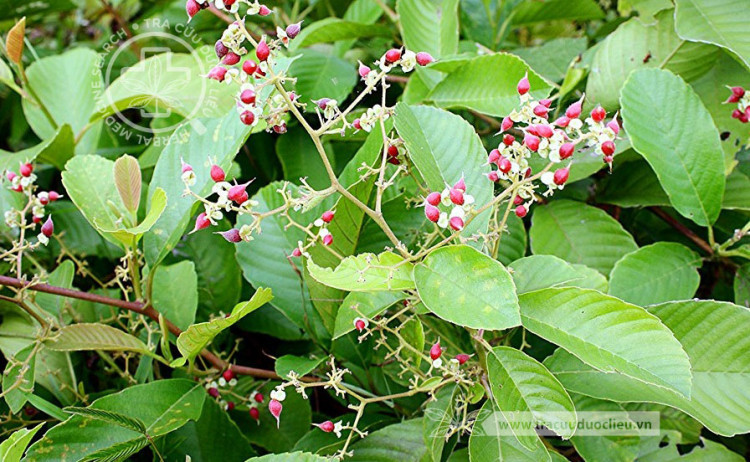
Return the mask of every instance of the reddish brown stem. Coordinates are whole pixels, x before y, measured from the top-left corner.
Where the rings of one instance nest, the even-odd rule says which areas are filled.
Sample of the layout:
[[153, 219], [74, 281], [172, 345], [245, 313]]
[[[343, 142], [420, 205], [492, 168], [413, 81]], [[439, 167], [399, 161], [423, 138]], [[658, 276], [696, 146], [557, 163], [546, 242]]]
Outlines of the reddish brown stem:
[[714, 252], [710, 244], [697, 235], [691, 230], [671, 216], [659, 207], [654, 206], [649, 208], [649, 210], [693, 242], [708, 254], [708, 255], [713, 256]]
[[[44, 284], [35, 284], [31, 285], [19, 279], [0, 275], [0, 285], [46, 293], [103, 304], [131, 311], [148, 317], [158, 323], [159, 313], [151, 306], [138, 302], [131, 302], [112, 298], [100, 295]], [[266, 379], [282, 379], [274, 371], [238, 365], [231, 365], [214, 354], [207, 350], [202, 350], [201, 356], [220, 371], [229, 368], [237, 374]], [[166, 325], [170, 332], [177, 336], [182, 332], [179, 328], [170, 321], [165, 319]]]

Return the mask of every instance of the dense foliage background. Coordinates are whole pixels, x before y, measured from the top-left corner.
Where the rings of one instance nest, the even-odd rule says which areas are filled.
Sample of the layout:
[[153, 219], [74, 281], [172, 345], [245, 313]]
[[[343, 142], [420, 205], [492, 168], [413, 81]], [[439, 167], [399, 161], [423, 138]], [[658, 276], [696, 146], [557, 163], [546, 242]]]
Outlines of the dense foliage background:
[[[748, 98], [739, 87], [750, 85], [750, 4], [745, 0], [368, 0], [269, 1], [266, 12], [256, 3], [215, 0], [188, 20], [183, 0], [49, 0], [34, 2], [0, 1], [3, 52], [0, 61], [0, 211], [0, 348], [3, 354], [0, 448], [3, 460], [136, 460], [242, 461], [247, 459], [316, 461], [328, 455], [363, 461], [742, 460], [750, 454], [750, 170]], [[521, 411], [532, 424], [578, 423], [587, 412], [660, 412], [660, 434], [616, 436], [493, 434], [492, 430]], [[609, 116], [590, 122], [576, 154], [560, 163], [559, 143], [540, 158], [520, 121], [524, 103], [554, 122], [584, 96], [582, 121], [600, 104]], [[529, 157], [530, 179], [517, 164], [493, 186], [487, 155], [503, 144], [502, 130]], [[248, 198], [203, 222], [200, 215], [228, 196], [215, 188], [213, 164], [234, 183], [247, 184]], [[432, 224], [424, 198], [447, 187], [445, 206], [472, 195], [459, 222]], [[218, 79], [216, 40], [238, 37], [249, 54]], [[428, 53], [432, 61], [409, 65], [406, 53], [392, 70], [383, 54], [392, 49]], [[616, 138], [614, 160], [602, 162], [603, 142]], [[265, 36], [272, 46], [267, 63], [255, 49]], [[258, 55], [262, 69], [253, 77], [241, 69]], [[247, 18], [243, 28], [234, 22], [236, 6]], [[240, 98], [254, 81], [252, 105]], [[513, 112], [516, 125], [508, 131], [502, 121]], [[532, 90], [518, 98], [525, 77]]]

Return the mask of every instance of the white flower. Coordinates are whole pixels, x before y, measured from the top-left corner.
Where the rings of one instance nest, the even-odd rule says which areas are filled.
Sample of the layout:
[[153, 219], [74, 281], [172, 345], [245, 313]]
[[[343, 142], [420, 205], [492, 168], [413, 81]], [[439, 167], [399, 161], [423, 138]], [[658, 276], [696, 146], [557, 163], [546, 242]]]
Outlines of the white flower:
[[191, 170], [187, 170], [189, 171], [185, 171], [182, 175], [182, 179], [183, 183], [187, 186], [193, 186], [196, 182], [196, 177], [195, 173]]
[[337, 101], [332, 99], [331, 99], [326, 102], [326, 106], [323, 112], [325, 119], [329, 120], [333, 118], [336, 114], [338, 110]]
[[339, 421], [334, 424], [334, 428], [333, 431], [339, 439], [342, 435], [343, 427], [343, 425], [341, 421]]
[[220, 387], [225, 387], [227, 384], [226, 380], [222, 377], [220, 377], [218, 382]]
[[407, 73], [413, 70], [417, 63], [416, 60], [416, 54], [409, 50], [403, 52], [400, 63], [403, 73]]
[[328, 235], [330, 234], [330, 233], [327, 228], [321, 228], [318, 233], [321, 238], [323, 238]]
[[239, 231], [240, 236], [243, 241], [247, 241], [248, 242], [253, 240], [252, 233], [252, 228], [251, 226], [246, 224], [247, 225], [242, 225]]
[[443, 228], [447, 227], [449, 223], [449, 219], [447, 213], [443, 212], [440, 215], [437, 223], [439, 227]]
[[437, 358], [432, 362], [432, 366], [435, 368], [440, 368], [442, 365], [442, 360], [441, 358]]
[[215, 0], [214, 4], [217, 9], [221, 10], [225, 10], [232, 14], [236, 13], [238, 11], [239, 7], [239, 2], [234, 2], [231, 6], [227, 7], [224, 2], [224, 0]]
[[286, 394], [282, 388], [277, 387], [277, 388], [272, 391], [271, 390], [270, 397], [272, 399], [281, 402], [285, 400], [286, 396]]
[[542, 183], [549, 186], [554, 184], [554, 173], [550, 171], [548, 171], [542, 174], [540, 179]]
[[446, 207], [451, 206], [452, 202], [450, 198], [450, 188], [446, 187], [441, 193], [441, 204]]
[[372, 86], [376, 83], [378, 75], [378, 72], [374, 70], [371, 70], [367, 75], [365, 79], [365, 84], [368, 86]]
[[461, 206], [455, 206], [451, 211], [449, 218], [459, 217], [463, 220], [465, 217], [465, 211], [463, 207]]
[[581, 129], [583, 125], [583, 122], [579, 119], [572, 119], [569, 124], [567, 128], [569, 129], [576, 130], [576, 131]]
[[49, 241], [48, 237], [41, 233], [37, 236], [39, 242], [46, 246], [49, 242]]

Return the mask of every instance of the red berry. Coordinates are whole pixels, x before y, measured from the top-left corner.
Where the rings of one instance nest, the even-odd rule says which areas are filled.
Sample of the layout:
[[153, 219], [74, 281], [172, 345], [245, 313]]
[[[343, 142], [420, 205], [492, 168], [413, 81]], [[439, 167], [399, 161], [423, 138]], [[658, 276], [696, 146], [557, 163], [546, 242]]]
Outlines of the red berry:
[[455, 188], [451, 189], [449, 194], [451, 202], [459, 206], [464, 204], [464, 197], [463, 193], [464, 192], [459, 189]]
[[441, 201], [441, 194], [438, 192], [431, 192], [426, 198], [426, 202], [429, 204], [433, 206], [437, 206]]
[[33, 165], [30, 163], [24, 163], [20, 165], [20, 169], [19, 170], [21, 175], [25, 177], [29, 177], [32, 174], [33, 170]]
[[327, 105], [330, 100], [330, 98], [321, 98], [321, 99], [314, 101], [316, 100], [312, 101], [317, 105], [319, 109], [324, 110], [327, 108]]
[[738, 109], [734, 109], [731, 115], [732, 118], [739, 119], [743, 116], [743, 112]]
[[559, 149], [559, 153], [560, 159], [566, 159], [573, 155], [573, 154], [575, 150], [575, 145], [572, 143], [564, 143]]
[[611, 141], [608, 140], [603, 143], [602, 142], [601, 148], [602, 152], [605, 156], [609, 156], [613, 155], [616, 149], [616, 148], [615, 144]]
[[193, 18], [201, 9], [201, 7], [197, 2], [196, 0], [187, 0], [186, 5], [186, 10], [188, 17], [189, 15], [189, 20]]
[[565, 115], [570, 119], [574, 119], [579, 117], [582, 111], [582, 101], [583, 99], [580, 100], [570, 105], [567, 109]]
[[39, 224], [41, 221], [42, 217], [34, 216], [32, 218], [32, 222], [35, 224]]
[[49, 202], [49, 198], [47, 195], [41, 194], [38, 197], [39, 202], [43, 205], [47, 205]]
[[229, 49], [225, 46], [221, 40], [218, 40], [215, 44], [215, 51], [218, 58], [221, 59], [229, 52]]
[[208, 393], [211, 397], [215, 398], [219, 397], [220, 394], [218, 388], [214, 387], [212, 387], [208, 389]]
[[522, 79], [518, 82], [517, 87], [517, 92], [521, 95], [525, 95], [530, 89], [530, 84], [528, 78], [528, 73], [526, 73]]
[[259, 410], [255, 407], [253, 407], [249, 409], [249, 413], [252, 419], [258, 421], [260, 416], [259, 414]]
[[56, 201], [62, 197], [62, 196], [55, 191], [49, 191], [48, 196], [51, 202], [52, 200], [52, 202]]
[[255, 74], [258, 69], [258, 65], [255, 61], [251, 59], [248, 59], [243, 63], [242, 68], [243, 70], [246, 74], [251, 75]]
[[395, 145], [389, 145], [387, 149], [387, 154], [391, 157], [397, 157], [399, 154], [398, 147]]
[[231, 66], [237, 64], [240, 60], [241, 59], [239, 55], [231, 51], [226, 54], [222, 60], [222, 64], [229, 65]]
[[256, 57], [261, 61], [266, 61], [270, 54], [270, 49], [264, 38], [257, 46], [256, 49]]
[[516, 195], [515, 197], [514, 195], [513, 201], [514, 205], [518, 206], [519, 205], [523, 204], [524, 201], [522, 197], [518, 195]]
[[452, 229], [456, 231], [461, 231], [464, 227], [464, 223], [463, 219], [457, 216], [450, 219], [449, 223]]
[[509, 159], [505, 157], [501, 157], [497, 163], [499, 170], [504, 173], [508, 173], [511, 169], [512, 168], [512, 164], [510, 160]]
[[503, 144], [507, 145], [505, 146], [510, 146], [516, 141], [514, 136], [510, 134], [506, 134], [503, 138]]
[[737, 86], [730, 89], [732, 93], [729, 98], [724, 102], [727, 103], [736, 103], [740, 101], [744, 96], [745, 94], [745, 89], [742, 87]]
[[285, 122], [281, 122], [280, 124], [274, 126], [273, 129], [275, 133], [279, 134], [283, 134], [287, 132], [287, 126]]
[[361, 124], [359, 117], [352, 122], [352, 126], [357, 130], [361, 130], [362, 129]]
[[326, 421], [319, 424], [315, 424], [318, 428], [324, 432], [329, 433], [333, 431], [334, 427], [334, 423], [330, 421]]
[[194, 229], [192, 232], [195, 232], [206, 228], [210, 226], [210, 221], [208, 220], [205, 212], [202, 213], [197, 216]]
[[500, 159], [501, 155], [499, 150], [498, 149], [495, 149], [491, 150], [488, 156], [488, 164], [492, 164], [497, 162]]
[[333, 235], [329, 234], [326, 234], [323, 238], [323, 244], [327, 246], [330, 246], [333, 242]]
[[228, 369], [224, 371], [222, 375], [224, 379], [228, 382], [235, 378], [235, 374], [234, 373], [231, 369]]
[[239, 230], [233, 228], [227, 231], [216, 233], [222, 235], [225, 239], [226, 240], [231, 243], [238, 243], [241, 241], [241, 237], [239, 231]]
[[243, 203], [248, 200], [248, 195], [246, 191], [246, 187], [251, 183], [249, 182], [237, 185], [231, 187], [227, 193], [227, 197], [231, 200], [239, 204]]
[[569, 177], [569, 168], [565, 168], [559, 169], [554, 172], [553, 180], [556, 185], [562, 185], [566, 183]]
[[419, 65], [424, 66], [428, 65], [433, 62], [434, 62], [434, 59], [429, 53], [425, 52], [418, 52], [416, 55], [416, 60]]
[[357, 319], [355, 322], [355, 328], [360, 332], [361, 332], [365, 329], [366, 325], [365, 321], [361, 319]]
[[401, 58], [401, 51], [398, 49], [391, 49], [386, 52], [385, 57], [386, 62], [387, 62], [391, 64], [396, 62], [400, 60]]
[[293, 39], [300, 33], [301, 29], [301, 22], [291, 24], [287, 27], [285, 32], [289, 39]]
[[518, 217], [523, 218], [527, 215], [528, 211], [526, 207], [522, 205], [520, 205], [515, 209], [515, 213]]
[[490, 181], [495, 182], [499, 181], [500, 178], [499, 177], [496, 171], [493, 171], [489, 173], [488, 172], [487, 176]]
[[302, 254], [301, 250], [299, 248], [295, 248], [292, 252], [292, 256], [295, 257], [300, 257]]
[[539, 117], [546, 118], [548, 113], [548, 108], [543, 105], [539, 104], [535, 106], [533, 110], [534, 114], [538, 116]]
[[428, 203], [425, 207], [425, 214], [428, 219], [429, 220], [434, 223], [435, 223], [439, 220], [440, 212], [438, 208], [429, 204]]
[[263, 5], [261, 5], [259, 11], [259, 15], [263, 16], [267, 16], [271, 14], [272, 12], [267, 6]]
[[545, 124], [539, 124], [541, 125], [537, 125], [537, 131], [538, 135], [545, 138], [549, 138], [553, 136], [554, 132], [553, 128], [549, 125]]
[[442, 349], [439, 342], [436, 342], [431, 348], [429, 353], [430, 357], [433, 361], [439, 358], [442, 354]]
[[399, 159], [395, 157], [388, 157], [387, 160], [388, 163], [394, 165], [400, 165], [400, 163], [401, 163]]
[[50, 237], [51, 237], [54, 231], [54, 224], [50, 216], [49, 215], [46, 221], [42, 226], [41, 229], [42, 234], [49, 238]]
[[540, 142], [540, 138], [532, 134], [528, 133], [526, 133], [524, 137], [524, 145], [532, 151], [537, 151], [539, 147]]
[[213, 181], [218, 182], [224, 181], [226, 176], [224, 170], [219, 166], [214, 164], [211, 168], [210, 173], [210, 175]]
[[235, 403], [231, 401], [228, 401], [226, 406], [226, 410], [229, 411], [230, 411], [234, 410], [235, 406]]
[[453, 188], [456, 189], [461, 190], [459, 191], [465, 192], [467, 188], [465, 182], [464, 178], [462, 177], [459, 181], [454, 184]]
[[246, 104], [251, 105], [249, 104], [254, 104], [256, 100], [256, 96], [255, 92], [251, 89], [246, 89], [241, 93], [240, 98], [243, 103]]
[[600, 106], [595, 107], [591, 112], [591, 117], [594, 121], [595, 122], [601, 122], [606, 116], [606, 111]]
[[513, 127], [514, 123], [512, 119], [508, 116], [502, 120], [501, 127], [501, 131], [505, 131], [508, 130]]
[[561, 116], [552, 123], [557, 126], [562, 128], [566, 128], [569, 124], [571, 119], [566, 116]]
[[334, 212], [332, 211], [326, 211], [322, 214], [321, 218], [325, 223], [329, 223], [333, 220], [334, 216]]
[[254, 394], [253, 399], [258, 403], [262, 403], [264, 400], [264, 395], [258, 392]]
[[277, 428], [279, 427], [280, 423], [280, 415], [282, 411], [283, 408], [282, 403], [275, 399], [270, 401], [268, 408], [269, 408], [269, 412], [273, 415], [277, 422]]
[[245, 111], [240, 115], [240, 119], [242, 123], [248, 126], [254, 125], [253, 124], [255, 120], [255, 114], [251, 111]]
[[471, 356], [467, 354], [459, 354], [455, 356], [455, 358], [459, 363], [459, 365], [463, 365], [464, 364], [469, 360]]

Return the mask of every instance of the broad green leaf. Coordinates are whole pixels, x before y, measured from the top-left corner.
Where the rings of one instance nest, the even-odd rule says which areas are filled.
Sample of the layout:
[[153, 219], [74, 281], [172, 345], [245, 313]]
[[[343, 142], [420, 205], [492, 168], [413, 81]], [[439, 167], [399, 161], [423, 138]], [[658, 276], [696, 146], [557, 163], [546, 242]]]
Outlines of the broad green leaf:
[[[167, 194], [167, 207], [150, 232], [144, 237], [144, 247], [147, 262], [152, 266], [161, 261], [178, 242], [188, 225], [195, 200], [192, 196], [183, 196], [185, 186], [181, 178], [181, 159], [192, 166], [197, 178], [196, 184], [190, 187], [195, 193], [204, 196], [208, 195], [214, 182], [211, 179], [209, 173], [212, 162], [209, 157], [215, 158], [215, 163], [228, 172], [232, 159], [248, 137], [252, 129], [239, 121], [236, 111], [232, 110], [226, 117], [218, 119], [210, 118], [202, 118], [190, 123], [181, 125], [172, 136], [168, 145], [161, 154], [154, 170], [149, 189], [149, 196], [158, 188], [162, 188]], [[194, 128], [195, 124], [200, 124], [201, 129]]]
[[26, 449], [35, 435], [45, 424], [41, 423], [31, 429], [22, 428], [10, 434], [0, 445], [0, 460], [3, 462], [20, 462]]
[[291, 452], [293, 453], [273, 454], [268, 454], [264, 456], [251, 458], [248, 462], [252, 461], [257, 462], [325, 462], [329, 460], [328, 458], [311, 453], [299, 452]]
[[737, 210], [750, 210], [750, 178], [736, 168], [726, 179], [726, 185], [722, 205], [722, 209]]
[[147, 354], [151, 353], [141, 340], [121, 330], [108, 325], [95, 323], [80, 323], [63, 327], [58, 334], [45, 342], [46, 347], [54, 351], [83, 351], [92, 350], [115, 351], [130, 351]]
[[[473, 196], [478, 208], [492, 200], [493, 194], [492, 185], [484, 175], [490, 171], [485, 165], [487, 155], [480, 139], [472, 127], [461, 117], [441, 109], [424, 106], [410, 106], [400, 103], [396, 105], [395, 126], [409, 153], [409, 157], [431, 191], [441, 191], [448, 185], [453, 185], [463, 177], [467, 186], [467, 193]], [[477, 232], [486, 232], [489, 220], [489, 212], [485, 212], [471, 221], [463, 231], [464, 235], [469, 236]]]
[[[121, 392], [108, 395], [98, 399], [91, 404], [90, 408], [116, 412], [141, 421], [146, 427], [146, 431], [153, 439], [177, 429], [184, 425], [190, 420], [197, 420], [200, 416], [206, 393], [204, 388], [191, 380], [179, 379], [167, 379], [127, 388]], [[121, 448], [127, 446], [129, 441], [142, 437], [141, 433], [105, 421], [76, 415], [50, 429], [43, 437], [29, 448], [27, 459], [42, 462], [85, 458], [100, 451], [106, 451], [116, 445]]]
[[434, 400], [429, 401], [425, 408], [423, 422], [423, 430], [424, 440], [427, 446], [427, 451], [433, 460], [440, 460], [446, 440], [447, 435], [455, 415], [456, 399], [459, 392], [459, 387], [453, 384], [444, 387], [435, 394]]
[[551, 461], [550, 455], [541, 441], [538, 437], [533, 438], [534, 446], [531, 451], [520, 444], [518, 440], [514, 437], [509, 429], [509, 425], [502, 412], [488, 399], [479, 411], [469, 439], [469, 454], [471, 462], [547, 462]]
[[663, 67], [681, 76], [688, 81], [694, 80], [709, 71], [718, 58], [718, 48], [698, 43], [685, 42], [678, 37], [674, 30], [673, 9], [658, 13], [656, 22], [640, 18], [632, 18], [618, 27], [613, 33], [609, 34], [596, 49], [587, 83], [586, 92], [588, 100], [595, 104], [600, 104], [608, 110], [615, 110], [620, 104], [618, 98], [622, 87], [631, 72], [638, 69]]
[[680, 78], [666, 70], [650, 69], [637, 71], [631, 75], [622, 90], [621, 101], [624, 124], [635, 150], [647, 160], [655, 172], [676, 210], [701, 226], [712, 224], [718, 216], [724, 191], [724, 160], [718, 133], [709, 113], [695, 92]]
[[586, 20], [601, 19], [605, 16], [595, 0], [548, 0], [544, 2], [522, 2], [516, 7], [512, 18], [512, 22], [517, 25], [556, 20]]
[[512, 262], [509, 266], [516, 288], [516, 293], [521, 294], [545, 288], [565, 285], [575, 285], [575, 282], [583, 278], [572, 265], [557, 257], [550, 255], [532, 255]]
[[404, 292], [392, 292], [381, 291], [377, 292], [352, 292], [348, 294], [338, 309], [333, 336], [334, 340], [354, 330], [354, 322], [358, 317], [373, 318], [378, 315], [397, 302], [404, 298]]
[[290, 372], [294, 372], [300, 377], [308, 374], [323, 362], [327, 358], [310, 358], [292, 355], [285, 355], [278, 358], [275, 363], [275, 370], [278, 375], [283, 378], [287, 378]]
[[433, 251], [414, 269], [414, 277], [418, 293], [424, 304], [430, 311], [439, 317], [457, 325], [477, 329], [498, 330], [516, 326], [520, 324], [518, 301], [512, 277], [501, 263], [468, 246], [445, 246]]
[[165, 436], [156, 443], [162, 456], [167, 460], [184, 461], [188, 455], [193, 462], [243, 462], [256, 453], [240, 428], [232, 419], [229, 413], [217, 402], [213, 400], [206, 400], [199, 419], [194, 422], [189, 422], [184, 426]]
[[602, 210], [582, 203], [566, 200], [556, 200], [545, 206], [533, 208], [532, 225], [529, 234], [531, 247], [533, 254], [548, 254], [557, 256], [571, 263], [581, 263], [605, 274], [609, 273], [616, 262], [624, 255], [638, 249], [631, 235], [614, 219]]
[[562, 284], [565, 286], [593, 289], [601, 292], [606, 293], [608, 289], [608, 281], [606, 277], [592, 268], [581, 264], [572, 264], [573, 267], [582, 279], [577, 279], [573, 281]]
[[99, 231], [109, 234], [121, 242], [131, 245], [138, 242], [143, 235], [150, 230], [161, 216], [167, 205], [167, 197], [165, 191], [160, 188], [156, 188], [149, 202], [148, 213], [141, 223], [134, 226], [123, 228], [120, 226], [122, 223], [117, 222], [118, 228], [112, 229], [104, 226], [100, 226]]
[[[638, 453], [640, 440], [639, 436], [621, 436], [573, 435], [571, 441], [579, 454], [586, 460], [634, 461]], [[586, 423], [594, 424], [599, 421], [603, 427], [611, 416], [622, 422], [622, 413], [627, 412], [620, 404], [609, 401], [600, 400], [578, 394], [571, 394], [577, 412], [585, 412], [588, 419], [595, 419]]]
[[[70, 260], [65, 260], [53, 271], [49, 275], [47, 281], [49, 285], [60, 287], [71, 290], [76, 269], [75, 264]], [[40, 308], [56, 317], [62, 316], [65, 311], [66, 303], [69, 303], [69, 299], [59, 295], [43, 293], [37, 293], [35, 300], [37, 304]]]
[[404, 360], [409, 361], [417, 368], [421, 365], [422, 357], [421, 353], [425, 348], [425, 338], [424, 327], [421, 321], [418, 317], [413, 317], [400, 326], [399, 332], [405, 343], [411, 346], [415, 349], [403, 348], [398, 353]]
[[568, 439], [573, 435], [577, 424], [576, 410], [570, 397], [558, 380], [539, 362], [519, 350], [508, 347], [495, 347], [487, 357], [487, 370], [493, 397], [498, 407], [507, 420], [517, 422], [519, 419], [528, 423], [528, 427], [521, 427], [521, 431], [511, 428], [521, 444], [531, 451], [537, 443], [537, 434], [525, 434], [524, 431], [534, 427], [532, 423], [550, 426], [559, 429], [568, 428], [560, 431], [559, 436]]
[[503, 234], [499, 243], [499, 249], [497, 259], [503, 264], [508, 265], [512, 262], [521, 258], [526, 254], [527, 240], [527, 232], [524, 225], [523, 220], [514, 214], [509, 214], [506, 224], [506, 229], [505, 234]]
[[623, 207], [666, 206], [671, 206], [668, 197], [659, 183], [659, 179], [645, 160], [630, 161], [617, 167], [604, 184], [602, 189], [597, 195], [597, 202], [617, 205]]
[[2, 380], [2, 387], [3, 397], [9, 408], [11, 413], [15, 414], [19, 413], [27, 401], [29, 394], [33, 393], [34, 389], [34, 379], [36, 359], [35, 355], [37, 351], [36, 344], [32, 343], [15, 354], [13, 358], [10, 358], [4, 369]]
[[330, 43], [342, 40], [358, 38], [382, 36], [390, 36], [390, 30], [382, 25], [370, 24], [365, 24], [332, 17], [317, 21], [303, 27], [301, 32], [294, 40], [290, 42], [290, 50], [295, 50], [315, 44], [322, 43]]
[[194, 323], [198, 304], [198, 280], [194, 263], [189, 261], [181, 261], [178, 263], [167, 266], [161, 265], [156, 268], [152, 284], [152, 297], [151, 301], [155, 309], [169, 319], [183, 331]]
[[354, 455], [348, 460], [356, 462], [420, 461], [428, 453], [422, 434], [423, 423], [422, 419], [412, 419], [391, 425], [371, 433], [365, 438], [352, 445], [351, 449]]
[[151, 117], [162, 118], [178, 115], [187, 119], [195, 119], [199, 117], [222, 117], [226, 108], [234, 104], [234, 91], [230, 86], [222, 85], [204, 77], [213, 65], [213, 51], [207, 47], [198, 47], [192, 54], [182, 53], [162, 53], [137, 62], [117, 76], [111, 75], [106, 76], [111, 83], [101, 96], [94, 112], [90, 113], [92, 121], [100, 120], [115, 115], [118, 122], [128, 125], [136, 133], [140, 132], [145, 136], [168, 133], [171, 128], [160, 128], [150, 131], [148, 126], [133, 123], [122, 116], [121, 112], [128, 108], [136, 108], [153, 113]]
[[516, 87], [520, 79], [528, 72], [532, 96], [539, 99], [547, 97], [551, 88], [547, 82], [518, 57], [510, 54], [499, 53], [475, 57], [452, 72], [433, 89], [428, 98], [439, 106], [446, 108], [464, 108], [495, 116], [506, 116], [519, 106], [520, 102]]
[[401, 257], [391, 252], [384, 252], [379, 255], [366, 253], [345, 258], [335, 269], [319, 267], [310, 258], [308, 261], [307, 268], [311, 276], [319, 282], [328, 286], [343, 290], [364, 292], [402, 290], [414, 289], [414, 281], [412, 275], [413, 264], [405, 260]]
[[[353, 64], [335, 56], [310, 49], [304, 51], [299, 59], [295, 60], [289, 67], [289, 75], [297, 79], [295, 86], [296, 91], [301, 97], [301, 101], [307, 103], [324, 97], [336, 100], [341, 105], [354, 88], [358, 80], [357, 69]], [[312, 110], [315, 104], [309, 104], [308, 108]]]
[[[104, 85], [99, 64], [100, 56], [96, 51], [83, 47], [78, 47], [59, 55], [49, 56], [33, 62], [26, 70], [29, 82], [35, 93], [44, 103], [58, 127], [68, 123], [77, 137], [87, 125], [96, 107], [96, 99]], [[48, 139], [54, 136], [55, 128], [40, 109], [28, 99], [23, 98], [23, 109], [30, 126], [41, 139]], [[75, 152], [79, 154], [93, 153], [97, 147], [102, 125], [99, 121], [88, 129], [76, 145]]]
[[186, 330], [180, 334], [177, 340], [177, 346], [183, 357], [174, 362], [178, 365], [184, 364], [185, 360], [193, 360], [203, 349], [209, 345], [215, 336], [225, 329], [233, 325], [243, 317], [260, 307], [264, 304], [270, 302], [273, 297], [270, 289], [259, 288], [248, 302], [237, 303], [227, 317], [219, 317], [207, 322], [192, 325]]
[[642, 452], [638, 460], [646, 462], [669, 462], [694, 461], [743, 462], [745, 458], [721, 444], [701, 437], [700, 445], [695, 446], [688, 453], [678, 448], [677, 444], [667, 444], [666, 446], [657, 440], [652, 452], [645, 454]]
[[[380, 5], [369, 0], [353, 0], [349, 5], [343, 17], [344, 20], [370, 25], [376, 23], [385, 12]], [[356, 39], [338, 41], [334, 46], [334, 50], [336, 55], [341, 57], [347, 51], [355, 44]]]
[[137, 213], [141, 197], [141, 171], [137, 160], [133, 156], [125, 155], [116, 160], [114, 164], [114, 181], [125, 208], [133, 214]]
[[691, 395], [691, 365], [683, 348], [669, 329], [654, 315], [644, 309], [590, 289], [570, 288], [551, 288], [525, 294], [520, 297], [521, 316], [524, 327], [539, 336], [566, 349], [590, 365], [605, 372], [618, 372], [638, 380], [686, 397]]
[[137, 453], [149, 444], [148, 440], [144, 435], [130, 440], [115, 444], [109, 447], [104, 448], [94, 452], [79, 461], [81, 462], [116, 462], [126, 460]]
[[610, 275], [609, 294], [627, 302], [642, 306], [676, 300], [689, 299], [693, 297], [700, 283], [700, 276], [697, 270], [702, 264], [701, 258], [698, 254], [681, 244], [669, 242], [659, 242], [643, 247], [626, 255], [616, 263]]
[[93, 408], [79, 407], [68, 407], [64, 409], [64, 411], [72, 414], [90, 418], [117, 425], [121, 427], [145, 434], [146, 432], [146, 426], [140, 419], [131, 417], [114, 411]]
[[643, 17], [648, 18], [658, 12], [665, 9], [671, 9], [674, 3], [670, 0], [623, 0], [618, 2], [618, 10], [622, 15], [626, 15], [632, 12], [632, 10], [636, 10], [642, 18]]
[[743, 0], [676, 0], [675, 21], [676, 31], [683, 39], [698, 42], [712, 43], [732, 51], [743, 61], [746, 67], [750, 68], [750, 39], [746, 33], [745, 25], [750, 21], [750, 11]]
[[734, 299], [736, 304], [750, 309], [750, 263], [746, 263], [738, 269], [733, 283], [734, 293]]
[[74, 144], [74, 135], [69, 125], [66, 124], [61, 126], [46, 140], [33, 147], [14, 153], [12, 153], [0, 150], [0, 171], [11, 170], [17, 172], [20, 163], [31, 162], [35, 161], [49, 163], [62, 170], [66, 161], [73, 156]]
[[516, 49], [512, 52], [522, 59], [542, 77], [548, 80], [559, 82], [566, 76], [569, 67], [579, 55], [586, 51], [587, 47], [587, 42], [585, 38], [557, 38], [545, 42], [540, 46]]

